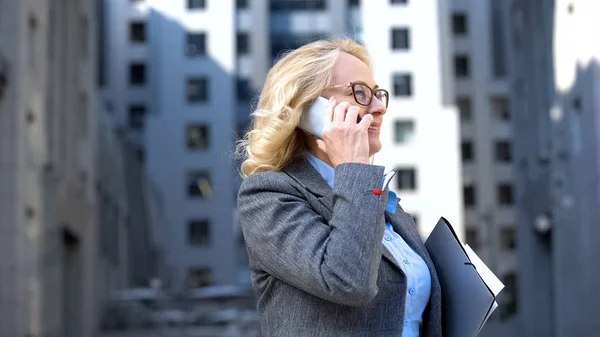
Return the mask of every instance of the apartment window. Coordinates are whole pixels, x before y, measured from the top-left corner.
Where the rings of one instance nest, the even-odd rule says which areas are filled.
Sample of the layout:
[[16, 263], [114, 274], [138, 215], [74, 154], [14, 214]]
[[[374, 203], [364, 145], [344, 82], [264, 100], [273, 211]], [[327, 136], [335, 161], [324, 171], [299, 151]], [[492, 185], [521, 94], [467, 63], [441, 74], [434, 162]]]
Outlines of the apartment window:
[[414, 121], [395, 121], [395, 128], [394, 133], [395, 143], [400, 144], [410, 142], [414, 137]]
[[238, 78], [236, 84], [237, 99], [240, 101], [249, 101], [251, 100], [253, 95], [251, 87], [250, 80], [248, 79], [242, 78]]
[[210, 222], [207, 220], [193, 220], [188, 222], [188, 241], [189, 245], [198, 246], [208, 246], [210, 243]]
[[188, 271], [188, 287], [194, 289], [192, 288], [197, 288], [206, 287], [212, 285], [213, 279], [212, 270], [209, 268], [193, 268]]
[[463, 191], [464, 205], [466, 207], [472, 207], [476, 206], [476, 190], [475, 185], [471, 184], [472, 185], [467, 185], [463, 187]]
[[517, 304], [518, 303], [517, 298], [517, 278], [515, 273], [512, 272], [505, 275], [501, 278], [502, 283], [505, 285], [505, 289], [501, 293], [498, 300], [501, 309], [500, 314], [501, 321], [513, 316], [517, 313], [518, 309]]
[[129, 33], [130, 37], [130, 41], [133, 43], [142, 43], [146, 41], [146, 24], [143, 22], [138, 22], [131, 22], [130, 25]]
[[452, 22], [453, 32], [455, 36], [463, 36], [468, 34], [468, 24], [467, 17], [466, 13], [454, 13], [452, 18]]
[[236, 41], [237, 53], [239, 55], [245, 55], [249, 53], [250, 52], [249, 43], [249, 34], [247, 33], [239, 33], [238, 32]]
[[188, 56], [202, 56], [206, 55], [206, 48], [207, 38], [205, 33], [188, 33], [187, 38], [185, 51]]
[[461, 122], [468, 122], [472, 121], [473, 116], [472, 113], [472, 103], [470, 98], [464, 97], [462, 97], [457, 99], [457, 106], [459, 110]]
[[470, 76], [470, 66], [469, 59], [467, 55], [456, 55], [454, 59], [454, 63], [455, 75], [458, 78], [466, 78]]
[[392, 37], [391, 46], [392, 50], [408, 50], [410, 47], [409, 32], [408, 28], [393, 28], [392, 30], [391, 39]]
[[360, 5], [360, 0], [348, 0], [348, 7], [359, 7]]
[[146, 113], [146, 108], [144, 105], [140, 105], [136, 104], [129, 107], [129, 127], [135, 130], [143, 130], [144, 128]]
[[321, 10], [326, 10], [326, 0], [270, 0], [270, 10], [274, 12], [283, 12], [298, 11]]
[[466, 244], [467, 244], [475, 251], [479, 249], [479, 234], [477, 229], [475, 228], [466, 228], [465, 232], [466, 240]]
[[206, 170], [194, 170], [187, 173], [187, 193], [189, 197], [204, 199], [208, 198], [212, 193], [211, 180], [210, 176], [210, 172]]
[[462, 141], [461, 146], [461, 154], [463, 163], [473, 162], [474, 158], [474, 149], [473, 142], [471, 141]]
[[509, 101], [507, 97], [501, 96], [495, 96], [490, 98], [490, 103], [493, 116], [496, 120], [501, 121], [509, 121], [510, 119]]
[[238, 10], [243, 9], [247, 9], [248, 7], [248, 0], [236, 0], [236, 7]]
[[495, 144], [495, 153], [496, 161], [503, 163], [510, 163], [512, 160], [512, 155], [511, 146], [510, 142], [506, 141], [497, 141]]
[[396, 177], [397, 185], [398, 190], [403, 191], [408, 191], [415, 190], [417, 185], [416, 178], [416, 170], [413, 168], [402, 168], [398, 170]]
[[199, 77], [195, 78], [188, 78], [187, 81], [187, 91], [186, 89], [187, 101], [189, 103], [200, 103], [207, 102], [209, 98], [208, 99], [209, 94], [208, 79], [204, 77]]
[[506, 183], [502, 183], [497, 186], [497, 193], [498, 203], [503, 206], [508, 206], [513, 205], [514, 201], [513, 190], [513, 186], [510, 184]]
[[412, 76], [409, 74], [393, 74], [393, 95], [397, 97], [406, 96], [412, 96]]
[[505, 32], [504, 21], [505, 23], [504, 10], [505, 0], [492, 0], [490, 5], [491, 25], [491, 38], [492, 70], [494, 77], [499, 78], [505, 77], [507, 73], [505, 40]]
[[192, 124], [187, 126], [186, 133], [186, 138], [187, 148], [191, 150], [195, 150], [208, 149], [210, 145], [210, 136], [209, 132], [210, 128], [209, 125], [201, 124]]
[[407, 4], [408, 2], [408, 0], [390, 0], [390, 2], [392, 5], [397, 4]]
[[515, 249], [516, 247], [516, 232], [514, 228], [502, 228], [500, 231], [500, 236], [501, 248], [506, 251], [510, 251]]
[[206, 7], [206, 0], [188, 0], [188, 9], [193, 10], [201, 9], [205, 9]]
[[145, 84], [146, 80], [146, 65], [142, 63], [131, 63], [129, 69], [129, 83], [132, 85], [141, 85]]

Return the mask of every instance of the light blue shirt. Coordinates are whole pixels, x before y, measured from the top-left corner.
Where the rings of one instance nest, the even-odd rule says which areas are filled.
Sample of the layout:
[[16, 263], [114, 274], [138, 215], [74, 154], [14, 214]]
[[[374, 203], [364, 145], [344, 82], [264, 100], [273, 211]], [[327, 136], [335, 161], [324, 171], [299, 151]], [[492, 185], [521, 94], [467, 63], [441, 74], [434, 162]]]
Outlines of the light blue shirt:
[[[403, 337], [419, 337], [419, 329], [424, 311], [429, 301], [431, 289], [431, 276], [428, 268], [425, 262], [406, 242], [400, 235], [396, 233], [390, 223], [386, 223], [384, 234], [382, 241], [386, 249], [390, 252], [401, 267], [406, 276], [407, 282], [407, 291], [405, 309]], [[332, 189], [334, 184], [334, 176], [335, 170], [330, 166], [310, 153], [307, 152], [305, 156], [310, 163], [320, 174]], [[389, 191], [388, 200], [385, 210], [392, 214], [396, 212], [397, 198], [395, 192]]]

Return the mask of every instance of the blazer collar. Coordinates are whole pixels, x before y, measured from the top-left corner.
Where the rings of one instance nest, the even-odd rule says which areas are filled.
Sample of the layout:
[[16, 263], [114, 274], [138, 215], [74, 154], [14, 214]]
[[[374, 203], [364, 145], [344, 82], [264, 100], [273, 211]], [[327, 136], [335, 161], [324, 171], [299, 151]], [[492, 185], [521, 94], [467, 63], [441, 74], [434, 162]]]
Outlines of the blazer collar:
[[333, 191], [317, 170], [303, 157], [298, 157], [287, 167], [283, 171], [291, 177], [311, 193], [317, 197], [319, 202], [330, 212], [324, 216], [328, 219], [331, 217], [333, 209]]

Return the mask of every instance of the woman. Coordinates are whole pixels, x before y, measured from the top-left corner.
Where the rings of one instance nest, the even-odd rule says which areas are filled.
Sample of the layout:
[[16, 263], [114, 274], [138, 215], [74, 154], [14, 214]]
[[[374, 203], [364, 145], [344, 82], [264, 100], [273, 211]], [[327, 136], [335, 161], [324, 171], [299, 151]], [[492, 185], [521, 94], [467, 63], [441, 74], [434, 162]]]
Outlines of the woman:
[[[284, 56], [269, 72], [253, 118], [253, 125], [240, 146], [246, 156], [240, 170], [245, 178], [238, 195], [238, 205], [242, 228], [248, 251], [253, 285], [259, 297], [258, 308], [264, 337], [335, 336], [428, 336], [441, 336], [441, 290], [432, 262], [420, 238], [414, 222], [399, 206], [395, 195], [382, 186], [384, 167], [370, 164], [370, 158], [382, 148], [379, 136], [388, 101], [388, 93], [375, 84], [367, 50], [351, 40], [315, 41]], [[323, 123], [322, 141], [297, 128], [301, 114], [306, 112], [319, 95], [330, 99]]]

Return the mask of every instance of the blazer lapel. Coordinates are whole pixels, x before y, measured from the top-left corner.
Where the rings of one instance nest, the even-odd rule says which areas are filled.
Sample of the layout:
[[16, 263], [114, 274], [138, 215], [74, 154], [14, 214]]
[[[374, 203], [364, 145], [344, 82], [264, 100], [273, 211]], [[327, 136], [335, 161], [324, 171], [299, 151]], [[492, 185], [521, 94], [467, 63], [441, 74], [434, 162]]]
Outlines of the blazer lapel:
[[325, 207], [329, 214], [322, 214], [326, 219], [330, 219], [333, 208], [333, 194], [331, 188], [315, 168], [303, 157], [299, 157], [283, 171], [301, 185], [307, 190], [318, 198], [319, 202]]

